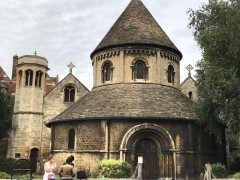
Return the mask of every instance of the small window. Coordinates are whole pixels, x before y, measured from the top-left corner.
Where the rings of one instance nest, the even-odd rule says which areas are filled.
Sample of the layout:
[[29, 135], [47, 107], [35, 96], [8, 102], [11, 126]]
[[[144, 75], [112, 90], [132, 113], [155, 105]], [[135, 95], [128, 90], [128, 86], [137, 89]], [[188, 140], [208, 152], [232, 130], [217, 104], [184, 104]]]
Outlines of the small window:
[[68, 150], [72, 150], [76, 147], [74, 147], [75, 145], [75, 133], [74, 129], [72, 129], [69, 131], [68, 142]]
[[17, 159], [21, 158], [21, 153], [15, 153], [15, 158]]
[[167, 73], [168, 79], [168, 83], [170, 83], [174, 84], [174, 78], [175, 74], [174, 69], [172, 65], [169, 65], [168, 68]]
[[31, 70], [26, 70], [25, 73], [25, 86], [32, 86], [33, 80], [33, 71]]
[[66, 88], [65, 86], [64, 93], [64, 102], [74, 102], [75, 100], [75, 88], [72, 86], [67, 86]]
[[133, 78], [136, 79], [142, 79], [146, 80], [148, 76], [148, 69], [145, 62], [141, 60], [138, 60], [134, 63], [133, 68]]
[[103, 83], [107, 81], [111, 81], [112, 79], [113, 67], [111, 62], [109, 61], [108, 61], [104, 63], [102, 69], [102, 81]]
[[22, 86], [22, 70], [20, 70], [19, 72], [18, 70], [19, 82], [19, 86]]
[[193, 95], [191, 91], [190, 90], [188, 94], [190, 99], [192, 100], [193, 99]]
[[36, 88], [37, 87], [41, 87], [41, 84], [43, 72], [42, 71], [38, 71], [36, 72], [35, 83]]

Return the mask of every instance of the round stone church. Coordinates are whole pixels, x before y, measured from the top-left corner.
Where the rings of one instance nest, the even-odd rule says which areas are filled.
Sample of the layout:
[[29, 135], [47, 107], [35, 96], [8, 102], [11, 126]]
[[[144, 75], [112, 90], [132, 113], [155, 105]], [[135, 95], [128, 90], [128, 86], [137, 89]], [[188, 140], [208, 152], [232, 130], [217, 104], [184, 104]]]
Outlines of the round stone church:
[[75, 155], [75, 163], [78, 169], [83, 169], [92, 175], [97, 174], [97, 164], [100, 160], [109, 158], [120, 159], [129, 163], [134, 170], [140, 158], [142, 162], [142, 173], [143, 179], [156, 179], [173, 177], [175, 179], [198, 179], [200, 174], [203, 170], [204, 164], [208, 162], [225, 162], [225, 143], [218, 144], [215, 138], [208, 135], [204, 128], [197, 123], [197, 118], [193, 109], [194, 102], [180, 91], [180, 62], [182, 58], [182, 54], [166, 34], [140, 0], [132, 0], [90, 56], [92, 61], [93, 71], [93, 89], [79, 100], [56, 117], [46, 122], [46, 126], [51, 128], [51, 150], [55, 155], [55, 161], [60, 164], [70, 155]]

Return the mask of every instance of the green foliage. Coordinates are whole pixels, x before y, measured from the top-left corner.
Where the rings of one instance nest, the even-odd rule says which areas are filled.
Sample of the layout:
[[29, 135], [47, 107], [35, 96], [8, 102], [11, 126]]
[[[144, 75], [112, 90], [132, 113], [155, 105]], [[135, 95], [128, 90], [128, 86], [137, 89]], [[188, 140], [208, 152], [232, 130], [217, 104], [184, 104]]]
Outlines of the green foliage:
[[13, 98], [11, 94], [7, 91], [1, 88], [1, 85], [0, 88], [0, 128], [0, 138], [1, 138], [9, 131], [11, 127], [11, 123], [13, 107]]
[[98, 169], [101, 177], [110, 178], [127, 178], [131, 176], [131, 172], [130, 165], [127, 163], [119, 160], [111, 159], [104, 159], [98, 163]]
[[[4, 173], [11, 174], [12, 172], [12, 167], [13, 163], [17, 160], [16, 159], [10, 158], [0, 157], [0, 172], [6, 172]], [[22, 161], [20, 162], [16, 164], [15, 164], [14, 168], [17, 169], [25, 169], [29, 168], [29, 166], [26, 162], [22, 162]]]
[[234, 134], [239, 134], [240, 124], [240, 32], [240, 0], [210, 0], [208, 4], [202, 4], [199, 10], [189, 10], [189, 18], [190, 20], [189, 27], [193, 29], [194, 38], [202, 50], [202, 59], [198, 61], [197, 66], [198, 70], [196, 76], [198, 99], [195, 106], [195, 110], [199, 119], [199, 123], [204, 124], [209, 132], [219, 138], [223, 127], [227, 127], [230, 132]]
[[219, 163], [216, 163], [211, 165], [213, 173], [216, 177], [217, 178], [223, 178], [227, 177], [227, 173], [226, 168], [223, 164]]
[[235, 179], [240, 179], [240, 172], [238, 172], [234, 174], [232, 178]]
[[199, 179], [202, 180], [204, 179], [204, 173], [201, 173]]
[[229, 167], [230, 171], [239, 172], [240, 170], [240, 157], [237, 157], [233, 159], [233, 160], [229, 165]]
[[0, 170], [0, 179], [11, 179], [11, 175], [4, 172], [1, 172]]
[[[218, 162], [218, 163], [211, 164], [212, 171], [213, 173], [216, 177], [217, 178], [223, 178], [227, 177], [227, 174], [226, 167], [222, 164]], [[205, 172], [202, 172], [199, 177], [200, 180], [203, 180], [204, 178], [204, 176]]]

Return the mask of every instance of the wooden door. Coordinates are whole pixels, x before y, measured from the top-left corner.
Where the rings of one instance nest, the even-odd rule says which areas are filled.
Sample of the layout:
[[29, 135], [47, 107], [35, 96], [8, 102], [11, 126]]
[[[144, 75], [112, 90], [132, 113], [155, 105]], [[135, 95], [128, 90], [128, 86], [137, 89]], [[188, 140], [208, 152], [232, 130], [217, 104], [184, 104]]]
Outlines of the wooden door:
[[39, 150], [37, 148], [33, 148], [32, 150], [31, 148], [30, 161], [32, 165], [32, 169], [33, 173], [35, 173], [37, 169], [37, 163]]
[[136, 146], [136, 156], [135, 154], [136, 164], [138, 156], [142, 156], [143, 157], [142, 174], [143, 179], [155, 179], [158, 177], [157, 166], [158, 161], [157, 154], [157, 148], [155, 143], [150, 139], [143, 139], [139, 141]]

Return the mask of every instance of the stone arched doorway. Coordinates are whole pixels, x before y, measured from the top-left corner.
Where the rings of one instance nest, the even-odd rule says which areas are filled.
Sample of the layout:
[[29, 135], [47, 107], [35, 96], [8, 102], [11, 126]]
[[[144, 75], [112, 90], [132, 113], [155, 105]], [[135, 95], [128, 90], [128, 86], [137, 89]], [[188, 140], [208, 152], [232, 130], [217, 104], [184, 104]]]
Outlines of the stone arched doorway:
[[33, 171], [31, 172], [35, 173], [37, 169], [37, 163], [39, 155], [39, 150], [37, 148], [33, 148], [32, 150], [31, 148], [30, 157], [30, 161], [32, 165], [32, 169]]
[[175, 156], [175, 148], [174, 143], [169, 133], [165, 129], [158, 125], [149, 123], [145, 123], [132, 127], [124, 136], [121, 144], [120, 151], [120, 158], [124, 161], [131, 163], [132, 167], [136, 167], [137, 163], [138, 155], [143, 157], [142, 173], [143, 179], [148, 179], [167, 178], [171, 177], [175, 178], [176, 173]]

